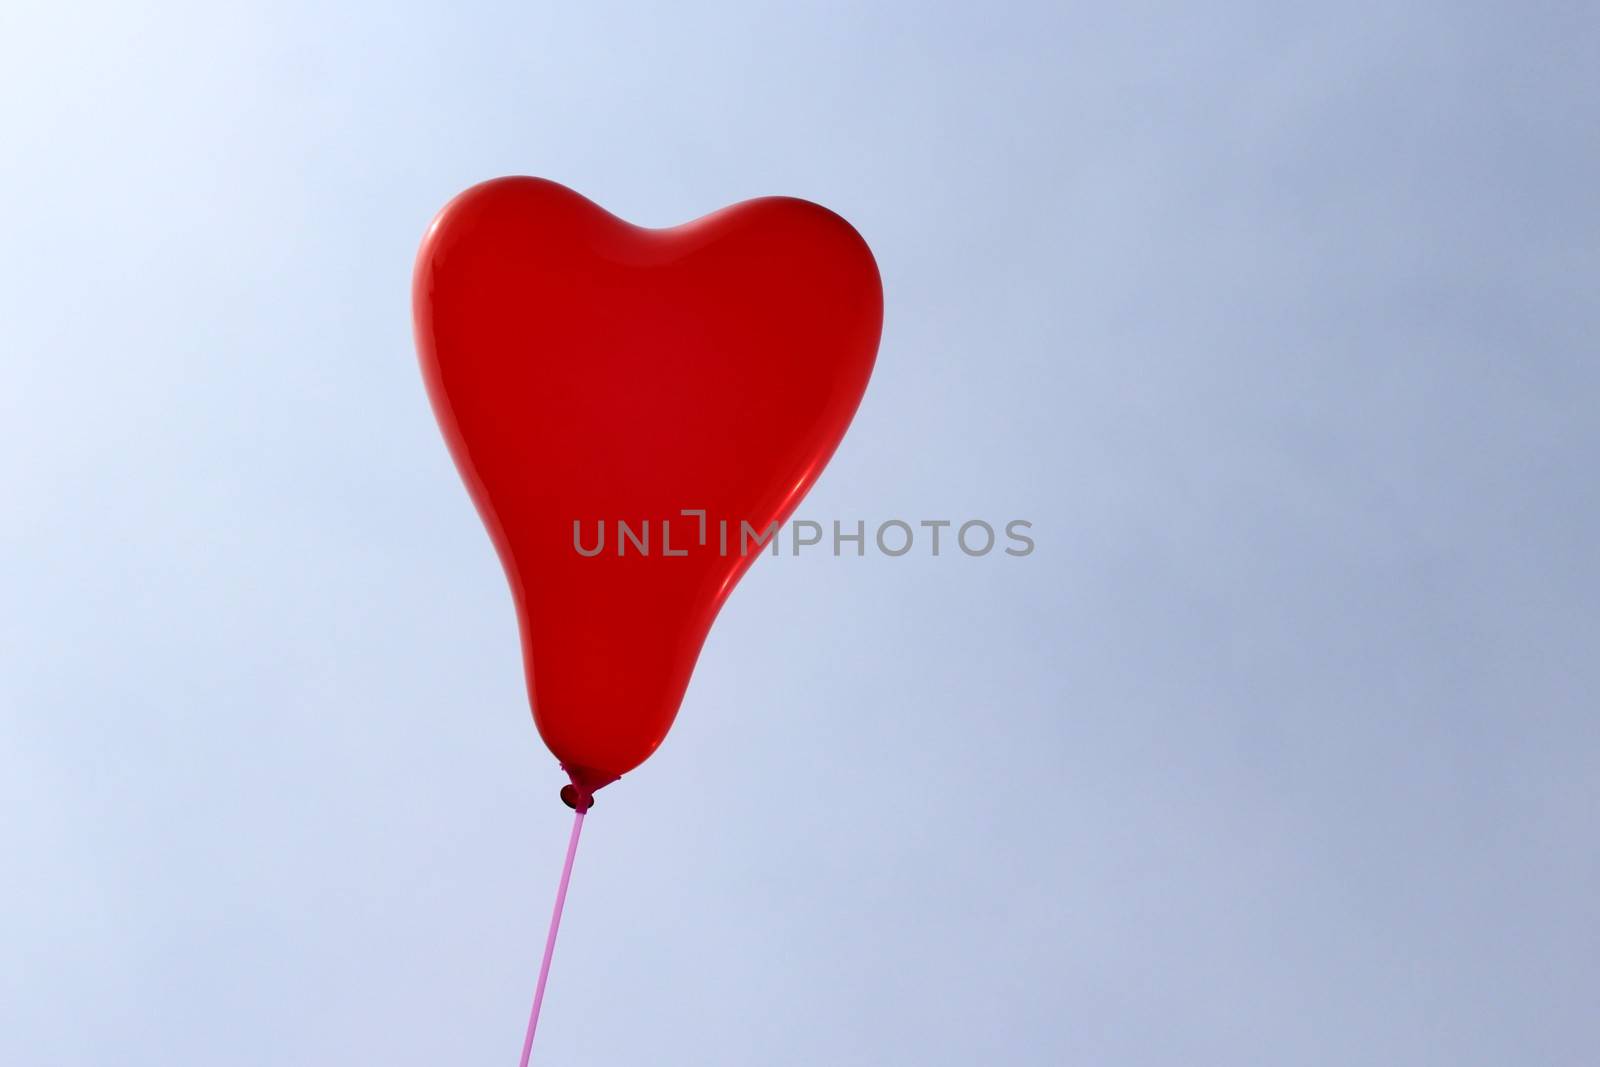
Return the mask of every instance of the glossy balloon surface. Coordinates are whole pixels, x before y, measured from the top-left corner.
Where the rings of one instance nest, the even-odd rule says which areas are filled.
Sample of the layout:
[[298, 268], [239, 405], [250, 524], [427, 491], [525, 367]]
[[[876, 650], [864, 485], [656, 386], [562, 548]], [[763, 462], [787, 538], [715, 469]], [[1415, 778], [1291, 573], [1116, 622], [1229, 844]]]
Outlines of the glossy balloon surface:
[[[850, 224], [816, 204], [784, 197], [746, 201], [676, 228], [648, 229], [627, 224], [560, 184], [533, 178], [504, 178], [470, 188], [443, 209], [423, 239], [414, 275], [414, 325], [422, 371], [441, 430], [505, 567], [518, 612], [530, 702], [540, 735], [580, 785], [595, 788], [639, 765], [660, 745], [675, 718], [707, 632], [736, 581], [761, 552], [740, 553], [741, 523], [761, 532], [790, 515], [835, 450], [858, 407], [875, 359], [882, 319], [882, 292], [872, 253]], [[721, 522], [730, 524], [727, 552], [720, 545]], [[648, 523], [648, 551], [635, 542]], [[590, 551], [603, 524], [604, 548]], [[618, 539], [620, 520], [634, 536]]]

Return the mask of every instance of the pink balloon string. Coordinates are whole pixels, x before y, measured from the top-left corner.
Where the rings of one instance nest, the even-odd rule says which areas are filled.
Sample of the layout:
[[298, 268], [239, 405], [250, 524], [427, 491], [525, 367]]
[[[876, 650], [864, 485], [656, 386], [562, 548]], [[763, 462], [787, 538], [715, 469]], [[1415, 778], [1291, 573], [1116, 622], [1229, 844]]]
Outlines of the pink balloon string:
[[553, 956], [556, 940], [584, 818], [584, 811], [576, 811], [545, 946], [532, 1007], [521, 1054], [520, 1067], [528, 1067], [533, 1042]]

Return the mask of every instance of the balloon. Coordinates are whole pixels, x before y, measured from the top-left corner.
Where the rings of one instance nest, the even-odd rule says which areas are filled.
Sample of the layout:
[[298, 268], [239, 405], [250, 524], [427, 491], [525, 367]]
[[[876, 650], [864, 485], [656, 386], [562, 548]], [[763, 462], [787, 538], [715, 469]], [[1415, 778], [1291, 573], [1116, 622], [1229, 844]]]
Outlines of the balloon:
[[760, 536], [789, 517], [831, 457], [856, 412], [875, 360], [882, 322], [882, 287], [871, 251], [849, 223], [818, 205], [789, 197], [749, 200], [680, 226], [656, 230], [630, 225], [560, 184], [514, 176], [478, 184], [452, 200], [430, 225], [416, 260], [413, 294], [416, 345], [430, 400], [448, 447], [501, 559], [516, 603], [530, 704], [540, 736], [572, 778], [562, 797], [582, 812], [597, 789], [634, 769], [658, 748], [673, 723], [708, 630], [737, 581], [760, 554]]

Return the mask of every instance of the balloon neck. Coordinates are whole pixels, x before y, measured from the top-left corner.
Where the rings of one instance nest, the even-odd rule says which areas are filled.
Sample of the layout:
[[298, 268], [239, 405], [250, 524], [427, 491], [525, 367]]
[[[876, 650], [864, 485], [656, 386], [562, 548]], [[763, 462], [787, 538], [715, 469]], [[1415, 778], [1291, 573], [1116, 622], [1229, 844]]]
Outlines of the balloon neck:
[[618, 780], [620, 776], [574, 765], [562, 764], [562, 768], [568, 773], [571, 783], [560, 790], [560, 798], [569, 807], [580, 813], [586, 813], [593, 805], [593, 794], [601, 788]]

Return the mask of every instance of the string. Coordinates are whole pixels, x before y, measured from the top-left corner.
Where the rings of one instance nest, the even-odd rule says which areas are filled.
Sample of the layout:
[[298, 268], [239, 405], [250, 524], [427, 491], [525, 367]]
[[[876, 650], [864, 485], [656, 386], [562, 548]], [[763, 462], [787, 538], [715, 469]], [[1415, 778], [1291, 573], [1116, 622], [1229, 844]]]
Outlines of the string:
[[576, 812], [550, 924], [521, 1056], [520, 1067], [528, 1067], [533, 1042], [552, 959], [558, 931], [584, 818], [584, 812], [580, 810]]

